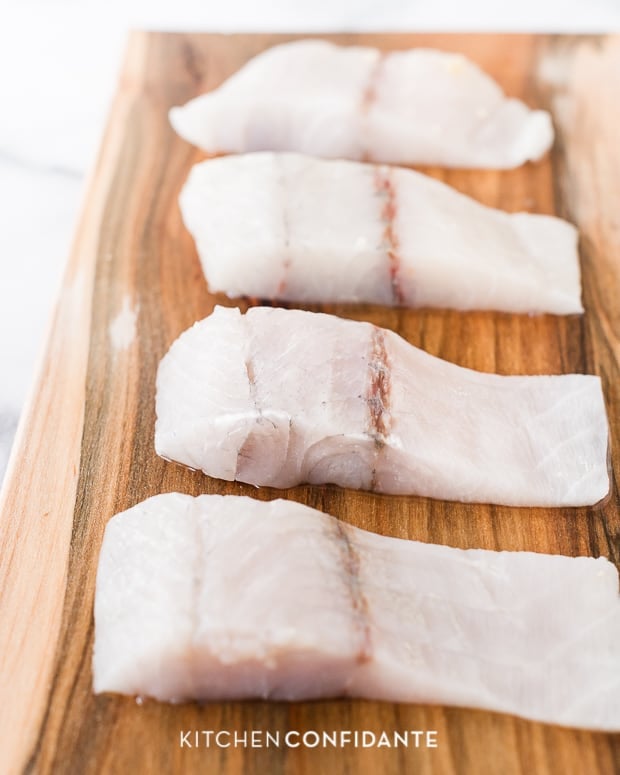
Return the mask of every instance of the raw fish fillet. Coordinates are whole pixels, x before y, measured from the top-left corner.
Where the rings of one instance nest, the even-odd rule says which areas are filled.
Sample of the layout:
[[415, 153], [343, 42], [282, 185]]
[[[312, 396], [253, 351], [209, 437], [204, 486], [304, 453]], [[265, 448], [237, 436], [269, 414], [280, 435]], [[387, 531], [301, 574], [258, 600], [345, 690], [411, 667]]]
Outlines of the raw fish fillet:
[[530, 109], [519, 100], [507, 98], [495, 82], [463, 55], [427, 49], [387, 52], [367, 47], [342, 47], [319, 40], [306, 40], [276, 46], [258, 55], [216, 89], [170, 111], [170, 122], [181, 137], [211, 153], [243, 152], [260, 150], [297, 151], [323, 157], [398, 163], [478, 168], [514, 168], [530, 160], [539, 160], [552, 145], [554, 134], [549, 113]]
[[464, 550], [381, 536], [361, 530], [300, 504], [282, 500], [262, 502], [245, 497], [171, 494], [156, 496], [113, 518], [108, 524], [99, 561], [95, 607], [94, 691], [142, 695], [170, 701], [256, 698], [295, 700], [342, 696], [484, 708], [562, 725], [620, 731], [620, 610], [617, 569], [607, 560], [515, 552]]
[[300, 301], [362, 301], [387, 305], [442, 307], [565, 314], [582, 312], [576, 228], [559, 218], [522, 213], [510, 214], [484, 206], [433, 179], [411, 170], [342, 161], [326, 161], [289, 153], [260, 153], [209, 160], [194, 167], [179, 199], [185, 224], [195, 239], [205, 274], [212, 291], [223, 291], [229, 295]]
[[162, 360], [158, 370], [155, 445], [158, 454], [222, 479], [282, 488], [304, 483], [327, 483], [385, 493], [414, 494], [452, 500], [523, 506], [577, 506], [596, 503], [606, 495], [609, 486], [607, 463], [608, 427], [599, 377], [579, 375], [521, 377], [480, 373], [445, 362], [416, 348], [392, 332], [364, 323], [312, 312], [255, 306], [243, 316], [238, 309], [216, 307], [214, 313], [182, 334]]

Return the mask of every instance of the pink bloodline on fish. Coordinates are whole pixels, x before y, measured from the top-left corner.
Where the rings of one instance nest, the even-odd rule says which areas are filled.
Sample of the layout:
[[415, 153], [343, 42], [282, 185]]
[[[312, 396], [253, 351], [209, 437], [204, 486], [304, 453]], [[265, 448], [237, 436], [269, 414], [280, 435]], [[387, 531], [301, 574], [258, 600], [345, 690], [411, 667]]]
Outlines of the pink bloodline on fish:
[[404, 306], [406, 301], [400, 282], [400, 268], [399, 243], [394, 224], [398, 208], [396, 188], [392, 178], [390, 168], [384, 167], [378, 167], [375, 174], [375, 188], [384, 201], [380, 216], [385, 225], [383, 235], [388, 263], [390, 282], [394, 306]]

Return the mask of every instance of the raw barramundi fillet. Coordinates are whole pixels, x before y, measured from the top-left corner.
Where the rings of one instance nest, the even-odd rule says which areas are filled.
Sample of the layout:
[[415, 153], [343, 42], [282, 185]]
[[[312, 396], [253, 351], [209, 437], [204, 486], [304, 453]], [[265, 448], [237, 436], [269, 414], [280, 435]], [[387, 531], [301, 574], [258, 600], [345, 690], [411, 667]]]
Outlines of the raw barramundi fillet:
[[210, 153], [244, 152], [260, 150], [297, 151], [323, 157], [398, 163], [478, 168], [514, 168], [530, 160], [538, 160], [552, 145], [554, 134], [549, 113], [530, 109], [519, 100], [507, 98], [496, 83], [463, 55], [427, 49], [387, 52], [367, 47], [342, 47], [320, 40], [305, 40], [276, 46], [256, 56], [215, 90], [170, 111], [170, 121], [180, 136]]
[[217, 307], [212, 315], [182, 334], [162, 360], [157, 375], [157, 415], [155, 444], [158, 454], [222, 479], [283, 488], [303, 483], [328, 483], [385, 493], [414, 494], [453, 500], [527, 506], [578, 506], [598, 502], [608, 491], [607, 449], [608, 431], [600, 378], [578, 375], [522, 377], [480, 373], [445, 362], [416, 348], [392, 332], [364, 323], [313, 312], [257, 307], [242, 315], [239, 310]]
[[342, 696], [484, 708], [556, 724], [605, 730], [620, 730], [620, 611], [617, 570], [608, 560], [515, 552], [464, 550], [386, 537], [363, 531], [301, 504], [282, 500], [262, 502], [245, 497], [169, 494], [156, 496], [113, 518], [107, 526], [98, 569], [95, 610], [94, 691], [142, 695], [170, 701], [257, 698], [295, 700]]
[[522, 213], [510, 214], [484, 206], [433, 179], [411, 170], [342, 161], [326, 161], [289, 153], [260, 153], [209, 160], [194, 167], [179, 199], [184, 221], [195, 239], [205, 275], [212, 291], [223, 291], [229, 295], [300, 301], [362, 301], [387, 305], [569, 314], [582, 312], [580, 276], [576, 228], [559, 218]]

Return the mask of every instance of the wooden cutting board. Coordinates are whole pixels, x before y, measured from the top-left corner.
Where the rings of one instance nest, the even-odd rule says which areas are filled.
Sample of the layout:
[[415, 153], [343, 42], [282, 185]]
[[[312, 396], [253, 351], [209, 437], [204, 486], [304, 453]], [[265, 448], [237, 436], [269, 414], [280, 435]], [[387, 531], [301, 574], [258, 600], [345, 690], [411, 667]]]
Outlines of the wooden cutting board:
[[[506, 172], [427, 170], [430, 174], [493, 207], [562, 215], [580, 226], [585, 314], [582, 318], [329, 306], [326, 311], [388, 327], [435, 355], [475, 369], [506, 374], [586, 372], [602, 376], [612, 432], [614, 488], [605, 505], [586, 509], [521, 509], [372, 495], [329, 487], [299, 487], [284, 493], [214, 480], [157, 458], [153, 447], [155, 374], [159, 359], [182, 330], [210, 313], [215, 303], [234, 304], [208, 293], [191, 238], [182, 226], [176, 198], [190, 168], [202, 155], [174, 134], [167, 121], [167, 109], [218, 85], [260, 50], [296, 36], [258, 35], [189, 35], [137, 32], [132, 35], [98, 163], [91, 181], [41, 367], [19, 431], [0, 503], [0, 761], [2, 772], [141, 773], [161, 772], [240, 773], [380, 772], [453, 773], [620, 773], [620, 737], [568, 730], [475, 710], [356, 701], [298, 703], [248, 702], [175, 706], [112, 696], [94, 696], [91, 691], [92, 607], [98, 552], [107, 519], [150, 495], [169, 491], [249, 494], [258, 498], [290, 497], [382, 534], [459, 546], [607, 556], [620, 563], [618, 477], [620, 451], [620, 37], [579, 38], [493, 35], [329, 35], [335, 42], [372, 44], [385, 49], [427, 46], [465, 53], [496, 78], [509, 94], [552, 111], [559, 136], [551, 155], [541, 163]], [[178, 733], [185, 730], [438, 730], [438, 749], [181, 749]]]

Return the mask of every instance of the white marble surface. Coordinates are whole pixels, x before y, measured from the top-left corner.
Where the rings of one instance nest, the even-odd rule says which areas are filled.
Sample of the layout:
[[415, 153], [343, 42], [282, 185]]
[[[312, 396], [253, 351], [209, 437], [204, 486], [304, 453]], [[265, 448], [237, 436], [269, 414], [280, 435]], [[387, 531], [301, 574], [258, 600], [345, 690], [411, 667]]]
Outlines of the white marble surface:
[[114, 85], [127, 30], [133, 27], [222, 31], [419, 30], [567, 31], [580, 32], [620, 29], [620, 0], [524, 0], [509, 5], [492, 0], [274, 0], [265, 3], [258, 0], [179, 0], [163, 2], [136, 0], [21, 0], [20, 4], [3, 1], [0, 28], [0, 379], [0, 480], [4, 469], [18, 418], [30, 383], [70, 243], [85, 176], [95, 152]]

